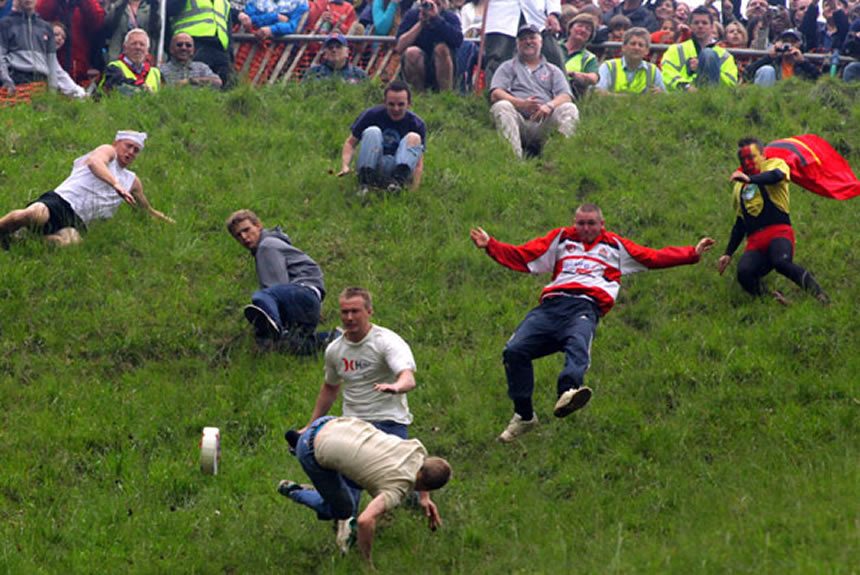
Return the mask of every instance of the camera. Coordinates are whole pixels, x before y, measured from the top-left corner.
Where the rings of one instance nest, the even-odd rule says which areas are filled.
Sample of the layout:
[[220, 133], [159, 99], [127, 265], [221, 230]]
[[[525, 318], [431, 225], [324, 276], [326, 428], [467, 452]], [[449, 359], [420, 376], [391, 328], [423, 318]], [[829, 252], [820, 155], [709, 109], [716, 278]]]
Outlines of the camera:
[[432, 2], [424, 1], [420, 3], [420, 9], [426, 11], [430, 11], [434, 8], [434, 4]]
[[791, 46], [788, 44], [783, 44], [783, 45], [776, 47], [775, 50], [776, 53], [785, 53], [791, 50]]

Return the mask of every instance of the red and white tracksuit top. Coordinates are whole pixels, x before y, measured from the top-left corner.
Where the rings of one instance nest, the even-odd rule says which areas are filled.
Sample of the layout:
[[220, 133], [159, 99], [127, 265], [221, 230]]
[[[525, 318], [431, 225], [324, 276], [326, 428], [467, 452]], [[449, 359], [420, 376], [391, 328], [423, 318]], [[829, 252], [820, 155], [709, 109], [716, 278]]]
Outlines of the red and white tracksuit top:
[[504, 244], [491, 237], [486, 249], [489, 256], [499, 263], [513, 270], [535, 274], [552, 272], [552, 281], [546, 285], [541, 294], [541, 300], [553, 293], [564, 292], [570, 294], [590, 296], [597, 304], [603, 316], [608, 313], [614, 304], [620, 287], [620, 276], [648, 270], [696, 263], [699, 259], [694, 246], [676, 247], [666, 247], [658, 250], [642, 246], [604, 229], [593, 244], [586, 244], [580, 240], [574, 227], [554, 229], [546, 235], [519, 246]]

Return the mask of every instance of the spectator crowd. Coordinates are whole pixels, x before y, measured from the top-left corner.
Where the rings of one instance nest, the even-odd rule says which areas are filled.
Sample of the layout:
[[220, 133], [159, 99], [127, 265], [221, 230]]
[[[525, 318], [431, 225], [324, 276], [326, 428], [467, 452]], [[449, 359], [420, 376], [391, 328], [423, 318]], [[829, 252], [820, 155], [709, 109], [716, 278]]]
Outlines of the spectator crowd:
[[[593, 90], [601, 94], [693, 90], [704, 84], [754, 83], [765, 87], [793, 76], [811, 81], [827, 73], [851, 82], [860, 78], [860, 62], [827, 58], [809, 58], [809, 53], [860, 58], [860, 0], [786, 0], [712, 0], [695, 8], [676, 0], [501, 0], [287, 0], [167, 0], [163, 19], [159, 0], [0, 0], [0, 83], [9, 97], [23, 84], [43, 83], [69, 96], [81, 97], [94, 92], [154, 92], [166, 84], [187, 84], [227, 89], [236, 84], [234, 33], [251, 34], [254, 42], [268, 43], [281, 36], [298, 33], [322, 34], [331, 37], [315, 60], [311, 79], [335, 77], [353, 83], [367, 79], [351, 55], [373, 49], [374, 42], [354, 42], [351, 51], [345, 36], [394, 36], [393, 49], [401, 56], [402, 76], [414, 90], [469, 90], [493, 86], [493, 76], [498, 68], [519, 53], [519, 31], [527, 25], [539, 35], [540, 60], [564, 73], [575, 101]], [[157, 63], [157, 49], [163, 34], [169, 56]]]

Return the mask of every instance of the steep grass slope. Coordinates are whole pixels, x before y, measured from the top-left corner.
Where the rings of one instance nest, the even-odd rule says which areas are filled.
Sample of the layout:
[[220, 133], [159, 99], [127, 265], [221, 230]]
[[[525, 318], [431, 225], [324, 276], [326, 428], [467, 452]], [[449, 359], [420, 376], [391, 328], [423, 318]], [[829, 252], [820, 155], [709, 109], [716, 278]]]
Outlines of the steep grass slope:
[[[338, 324], [336, 293], [348, 285], [365, 285], [375, 294], [376, 320], [409, 340], [419, 365], [418, 388], [408, 397], [416, 419], [411, 433], [455, 466], [454, 481], [435, 497], [446, 525], [430, 534], [415, 510], [398, 509], [378, 529], [374, 558], [382, 572], [519, 573], [852, 573], [858, 562], [858, 295], [857, 200], [836, 203], [793, 188], [792, 211], [797, 237], [797, 260], [813, 270], [835, 303], [824, 309], [780, 276], [769, 279], [795, 302], [787, 308], [745, 296], [734, 280], [734, 266], [721, 278], [714, 269], [733, 222], [728, 186], [737, 138], [752, 133], [766, 140], [812, 131], [826, 138], [860, 171], [860, 101], [856, 91], [831, 81], [809, 86], [789, 81], [773, 89], [586, 102], [575, 138], [552, 137], [541, 159], [517, 163], [492, 127], [485, 102], [448, 95], [418, 96], [414, 108], [429, 124], [427, 167], [421, 192], [357, 201], [353, 180], [334, 178], [347, 128], [360, 110], [381, 100], [381, 87], [304, 86], [223, 94], [177, 91], [151, 98], [85, 103], [48, 98], [0, 114], [0, 212], [18, 207], [61, 182], [76, 156], [110, 140], [117, 128], [144, 129], [151, 136], [135, 167], [153, 204], [178, 220], [174, 227], [122, 208], [115, 219], [93, 226], [82, 245], [59, 251], [34, 240], [16, 242], [0, 258], [0, 570], [10, 573], [58, 572], [349, 573], [361, 566], [356, 553], [339, 558], [329, 526], [275, 494], [277, 479], [305, 480], [282, 440], [283, 430], [305, 424], [322, 380], [322, 360], [258, 353], [241, 311], [256, 283], [250, 258], [222, 227], [229, 213], [244, 206], [255, 210], [267, 225], [281, 224], [326, 272], [325, 326]], [[537, 361], [535, 402], [542, 428], [512, 446], [493, 441], [510, 416], [501, 361], [503, 343], [536, 299], [546, 277], [531, 278], [499, 267], [470, 244], [467, 229], [479, 224], [504, 241], [520, 243], [571, 222], [574, 208], [583, 200], [601, 204], [610, 229], [646, 245], [684, 245], [710, 234], [719, 244], [699, 265], [626, 277], [618, 305], [599, 325], [589, 380], [596, 394], [588, 408], [563, 421], [550, 416], [560, 356]], [[222, 474], [203, 477], [197, 467], [197, 441], [207, 424], [222, 428]]]

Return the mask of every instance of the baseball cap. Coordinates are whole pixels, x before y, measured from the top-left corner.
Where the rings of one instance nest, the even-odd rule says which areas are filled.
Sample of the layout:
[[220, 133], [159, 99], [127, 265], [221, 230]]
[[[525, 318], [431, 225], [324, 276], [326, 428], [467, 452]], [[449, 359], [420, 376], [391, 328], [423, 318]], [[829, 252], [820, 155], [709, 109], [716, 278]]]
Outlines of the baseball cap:
[[539, 35], [540, 31], [535, 25], [531, 24], [525, 24], [519, 28], [517, 34], [517, 39], [525, 35]]
[[804, 38], [802, 33], [796, 29], [792, 28], [784, 31], [780, 36], [780, 38], [793, 37], [796, 41], [803, 42]]
[[324, 45], [328, 45], [333, 42], [341, 44], [343, 46], [347, 46], [347, 42], [345, 38], [342, 34], [338, 33], [332, 33], [325, 39]]

